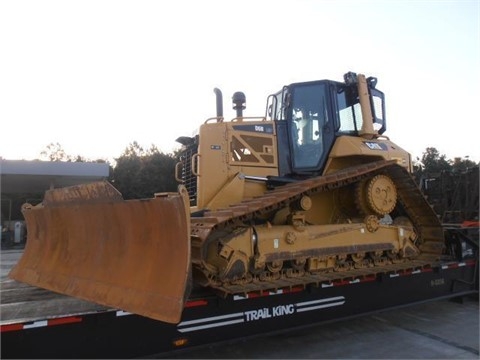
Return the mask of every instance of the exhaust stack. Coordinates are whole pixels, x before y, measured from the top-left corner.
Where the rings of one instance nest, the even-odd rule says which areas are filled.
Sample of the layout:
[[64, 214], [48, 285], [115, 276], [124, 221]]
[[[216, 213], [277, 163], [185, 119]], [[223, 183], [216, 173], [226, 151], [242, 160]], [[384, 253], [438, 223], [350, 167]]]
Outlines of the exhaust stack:
[[216, 96], [216, 115], [218, 118], [222, 118], [223, 116], [223, 98], [221, 90], [217, 88], [214, 88], [214, 92]]

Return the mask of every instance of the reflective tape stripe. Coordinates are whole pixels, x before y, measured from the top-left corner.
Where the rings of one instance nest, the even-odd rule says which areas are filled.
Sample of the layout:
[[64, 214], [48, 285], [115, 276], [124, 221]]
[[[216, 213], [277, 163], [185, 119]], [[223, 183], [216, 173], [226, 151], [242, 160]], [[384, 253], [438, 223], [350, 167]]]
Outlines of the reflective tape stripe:
[[4, 332], [13, 331], [22, 330], [23, 328], [23, 324], [9, 324], [7, 325], [1, 325], [0, 328], [0, 332]]
[[192, 301], [187, 301], [185, 304], [185, 308], [195, 307], [200, 306], [204, 306], [208, 304], [208, 301], [206, 300], [196, 300]]
[[64, 318], [60, 318], [52, 319], [48, 320], [48, 326], [52, 326], [59, 325], [74, 323], [82, 322], [83, 319], [80, 317], [66, 317]]
[[256, 298], [268, 296], [280, 295], [299, 292], [305, 290], [300, 286], [296, 286], [298, 287], [286, 288], [280, 289], [276, 291], [266, 291], [262, 293], [252, 292], [240, 295], [241, 294], [233, 295], [233, 300], [237, 301], [238, 300], [242, 300]]
[[26, 323], [1, 325], [0, 328], [0, 332], [16, 331], [20, 330], [29, 329], [52, 326], [69, 324], [78, 323], [83, 321], [82, 317], [77, 317], [73, 316], [69, 317], [57, 318]]
[[43, 327], [48, 325], [48, 321], [46, 320], [42, 320], [44, 321], [36, 321], [32, 323], [27, 323], [23, 325], [24, 329], [28, 329], [32, 328]]
[[132, 315], [132, 313], [121, 310], [117, 311], [116, 312], [116, 316], [118, 317], [123, 316]]

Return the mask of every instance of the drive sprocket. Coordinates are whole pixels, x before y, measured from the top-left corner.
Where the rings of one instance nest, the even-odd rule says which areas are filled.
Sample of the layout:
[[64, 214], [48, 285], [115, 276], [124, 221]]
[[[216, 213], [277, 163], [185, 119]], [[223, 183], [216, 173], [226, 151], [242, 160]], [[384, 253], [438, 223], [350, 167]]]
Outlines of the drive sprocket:
[[381, 216], [388, 214], [394, 210], [397, 200], [397, 189], [392, 179], [386, 175], [379, 174], [369, 179], [359, 182], [356, 188], [356, 203], [358, 208], [362, 213], [367, 215], [374, 214]]

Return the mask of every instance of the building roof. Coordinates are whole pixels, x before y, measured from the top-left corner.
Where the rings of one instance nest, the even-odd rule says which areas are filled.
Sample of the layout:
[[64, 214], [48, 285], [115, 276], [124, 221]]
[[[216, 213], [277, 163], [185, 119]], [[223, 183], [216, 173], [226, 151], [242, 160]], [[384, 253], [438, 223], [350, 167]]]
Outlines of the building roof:
[[105, 163], [65, 162], [56, 162], [35, 160], [31, 161], [23, 160], [6, 160], [0, 158], [0, 167], [1, 181], [0, 185], [2, 194], [17, 193], [32, 193], [43, 192], [52, 188], [64, 187], [102, 180], [108, 178], [109, 172], [109, 164]]

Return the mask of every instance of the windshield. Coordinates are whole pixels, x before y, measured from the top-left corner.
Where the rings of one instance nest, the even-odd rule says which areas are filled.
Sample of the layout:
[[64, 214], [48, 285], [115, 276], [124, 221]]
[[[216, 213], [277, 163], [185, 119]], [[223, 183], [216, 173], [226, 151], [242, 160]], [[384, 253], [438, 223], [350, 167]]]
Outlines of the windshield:
[[[361, 109], [357, 92], [355, 88], [344, 86], [338, 87], [337, 94], [336, 93], [338, 110], [337, 111], [339, 123], [338, 131], [344, 133], [348, 133], [357, 135], [359, 130], [362, 128], [363, 120]], [[370, 89], [371, 95], [371, 105], [374, 119], [373, 122], [374, 130], [381, 134], [386, 130], [384, 115], [384, 98], [383, 93], [375, 89]]]
[[357, 132], [362, 126], [363, 120], [360, 106], [358, 97], [355, 91], [352, 91], [352, 88], [348, 87], [341, 87], [337, 92], [338, 118], [340, 123], [339, 130], [341, 132]]

